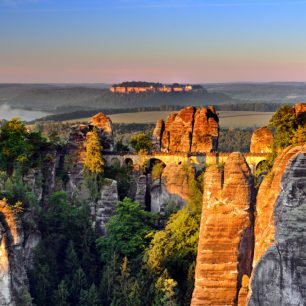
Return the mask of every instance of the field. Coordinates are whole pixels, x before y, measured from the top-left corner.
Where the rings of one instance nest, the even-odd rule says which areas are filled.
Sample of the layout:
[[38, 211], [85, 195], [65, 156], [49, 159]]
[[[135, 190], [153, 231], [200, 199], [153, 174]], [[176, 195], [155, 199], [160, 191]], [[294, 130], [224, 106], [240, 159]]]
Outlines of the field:
[[[219, 111], [220, 125], [221, 127], [232, 128], [255, 127], [261, 127], [267, 125], [269, 121], [273, 114], [273, 112], [261, 112], [239, 111]], [[110, 117], [114, 123], [155, 123], [159, 118], [166, 119], [170, 112], [165, 111], [165, 112], [158, 111], [156, 112], [148, 112], [130, 113], [126, 113], [110, 115]]]
[[[220, 126], [226, 128], [236, 128], [255, 127], [259, 127], [266, 126], [274, 113], [272, 112], [263, 112], [241, 111], [218, 111], [220, 122]], [[159, 119], [166, 119], [171, 112], [169, 111], [154, 111], [150, 112], [124, 113], [109, 115], [113, 123], [123, 123], [127, 124], [136, 123], [155, 123]], [[82, 118], [84, 119], [70, 120], [67, 122], [88, 122], [91, 118]]]

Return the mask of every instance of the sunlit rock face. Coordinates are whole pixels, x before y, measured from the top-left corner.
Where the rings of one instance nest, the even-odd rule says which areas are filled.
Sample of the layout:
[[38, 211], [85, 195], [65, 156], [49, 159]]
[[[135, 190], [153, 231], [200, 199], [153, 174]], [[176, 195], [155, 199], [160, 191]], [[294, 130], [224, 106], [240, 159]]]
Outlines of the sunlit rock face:
[[259, 190], [257, 201], [257, 216], [255, 226], [255, 246], [254, 269], [252, 274], [248, 305], [305, 305], [306, 297], [306, 292], [305, 288], [306, 280], [306, 234], [305, 230], [306, 222], [306, 145], [303, 146], [289, 147], [278, 157], [270, 174], [264, 180]]
[[161, 151], [161, 146], [162, 136], [164, 131], [165, 125], [164, 121], [161, 119], [157, 121], [155, 128], [152, 135], [152, 150], [157, 152]]
[[195, 286], [191, 305], [237, 305], [238, 301], [238, 297], [242, 300], [246, 298], [246, 293], [242, 290], [247, 286], [244, 280], [250, 276], [252, 267], [253, 249], [253, 205], [254, 199], [253, 178], [250, 170], [243, 156], [239, 153], [232, 153], [228, 158], [224, 166], [224, 170], [215, 165], [209, 167], [204, 174], [204, 184], [203, 205], [195, 277]]
[[28, 285], [28, 281], [26, 273], [26, 268], [28, 259], [25, 255], [24, 248], [25, 241], [22, 226], [20, 221], [11, 210], [7, 207], [6, 202], [0, 201], [0, 305], [7, 306], [14, 306], [19, 304], [19, 298], [23, 290]]
[[305, 120], [306, 118], [306, 103], [299, 103], [294, 106], [296, 115], [297, 118], [300, 119]]
[[153, 180], [150, 187], [151, 203], [151, 211], [156, 212], [162, 212], [168, 204], [174, 204], [178, 207], [184, 207], [186, 204], [191, 192], [189, 184], [189, 178], [195, 174], [193, 169], [189, 169], [188, 173], [184, 170], [182, 165], [172, 164], [168, 164], [163, 170], [163, 172], [160, 178]]
[[111, 151], [112, 151], [114, 147], [113, 138], [113, 134], [112, 123], [111, 119], [107, 116], [100, 112], [91, 118], [91, 124], [97, 128], [100, 134], [102, 145], [104, 150]]
[[68, 173], [69, 179], [67, 183], [64, 187], [65, 190], [71, 199], [85, 199], [89, 197], [88, 191], [84, 183], [84, 163], [86, 155], [86, 142], [94, 127], [96, 128], [100, 138], [103, 149], [108, 151], [113, 150], [113, 145], [112, 124], [110, 118], [101, 113], [99, 113], [92, 117], [90, 123], [78, 125], [72, 127], [62, 157], [62, 168]]
[[273, 136], [271, 130], [266, 127], [265, 127], [257, 129], [253, 132], [251, 140], [250, 152], [253, 153], [268, 153], [272, 152], [272, 148]]
[[208, 108], [197, 108], [194, 117], [194, 123], [192, 137], [192, 141], [191, 152], [207, 152], [216, 151], [218, 147], [219, 128], [218, 121], [218, 117], [215, 110], [213, 106], [209, 106]]
[[161, 120], [157, 122], [156, 127], [153, 133], [153, 146], [154, 150], [165, 152], [199, 152], [203, 153], [217, 150], [219, 131], [218, 117], [213, 107], [203, 108], [187, 107], [176, 113], [171, 113], [168, 117], [165, 123]]

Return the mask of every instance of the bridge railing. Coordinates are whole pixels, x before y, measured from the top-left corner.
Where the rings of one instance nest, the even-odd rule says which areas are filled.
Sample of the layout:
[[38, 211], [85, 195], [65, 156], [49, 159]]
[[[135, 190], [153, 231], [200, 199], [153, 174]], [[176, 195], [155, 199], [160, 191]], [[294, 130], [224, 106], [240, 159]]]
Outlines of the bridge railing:
[[[203, 156], [218, 157], [218, 156], [222, 157], [226, 157], [230, 155], [232, 153], [228, 152], [211, 152], [207, 153], [199, 152], [164, 152], [154, 151], [143, 155], [152, 156], [157, 156], [155, 155], [163, 156], [185, 156], [189, 157], [194, 156]], [[137, 156], [138, 154], [139, 153], [132, 152], [128, 152], [128, 151], [124, 152], [108, 151], [103, 151], [104, 156], [105, 155], [118, 156], [124, 156], [128, 155], [133, 156]], [[248, 152], [246, 153], [241, 153], [246, 157], [264, 157], [268, 156], [268, 153], [252, 153]]]

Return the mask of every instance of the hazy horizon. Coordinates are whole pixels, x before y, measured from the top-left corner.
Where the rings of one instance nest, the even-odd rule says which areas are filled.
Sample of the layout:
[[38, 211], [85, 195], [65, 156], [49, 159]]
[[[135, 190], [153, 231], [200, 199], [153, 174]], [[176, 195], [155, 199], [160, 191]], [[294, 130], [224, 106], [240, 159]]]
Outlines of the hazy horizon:
[[125, 0], [103, 1], [67, 0], [63, 1], [47, 0], [0, 0], [0, 35], [1, 39], [0, 56], [0, 83], [105, 83], [110, 84], [127, 80], [144, 80], [168, 83], [178, 82], [189, 83], [306, 82], [306, 21], [305, 17], [306, 1], [268, 0], [264, 1], [244, 0], [217, 0]]

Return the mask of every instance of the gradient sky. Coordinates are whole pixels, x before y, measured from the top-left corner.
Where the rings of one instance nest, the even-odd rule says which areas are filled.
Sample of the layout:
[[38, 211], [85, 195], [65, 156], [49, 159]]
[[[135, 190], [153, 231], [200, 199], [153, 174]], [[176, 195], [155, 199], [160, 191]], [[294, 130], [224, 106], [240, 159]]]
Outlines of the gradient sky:
[[55, 83], [102, 82], [112, 83], [127, 80], [141, 80], [171, 82], [194, 82], [277, 81], [306, 81], [306, 1], [288, 0], [114, 0], [0, 0], [0, 82], [51, 82]]

